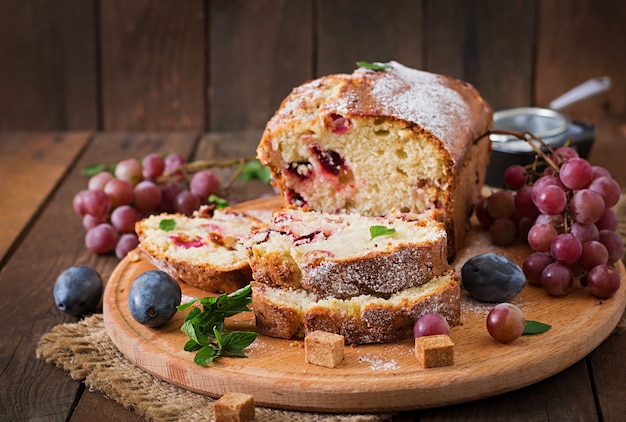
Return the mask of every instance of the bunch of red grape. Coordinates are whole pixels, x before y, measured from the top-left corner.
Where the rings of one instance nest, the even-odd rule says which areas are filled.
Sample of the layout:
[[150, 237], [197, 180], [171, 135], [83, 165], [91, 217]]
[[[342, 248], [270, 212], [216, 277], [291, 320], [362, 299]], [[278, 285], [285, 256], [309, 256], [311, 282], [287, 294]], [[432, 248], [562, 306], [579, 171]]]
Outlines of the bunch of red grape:
[[563, 146], [547, 153], [540, 151], [534, 163], [526, 167], [512, 165], [505, 171], [504, 179], [508, 189], [499, 190], [480, 200], [476, 208], [476, 216], [483, 227], [488, 229], [493, 243], [502, 246], [510, 245], [519, 237], [525, 240], [533, 251], [523, 263], [523, 270], [530, 284], [542, 286], [550, 295], [557, 296], [565, 295], [572, 290], [576, 277], [597, 298], [607, 298], [616, 292], [620, 284], [620, 277], [613, 265], [623, 257], [624, 246], [617, 232], [617, 217], [612, 207], [616, 205], [620, 197], [620, 187], [607, 170], [599, 166], [594, 166], [579, 156], [574, 148]]
[[[169, 154], [165, 158], [158, 154], [150, 153], [140, 161], [131, 158], [118, 162], [111, 171], [102, 170], [90, 177], [87, 189], [79, 191], [73, 198], [73, 207], [76, 213], [83, 217], [83, 226], [86, 230], [85, 245], [93, 253], [104, 254], [114, 251], [118, 258], [122, 258], [139, 244], [134, 229], [135, 223], [147, 215], [162, 212], [175, 212], [190, 215], [202, 205], [208, 203], [211, 195], [219, 195], [221, 187], [220, 179], [209, 169], [197, 171], [188, 180], [180, 170], [188, 161], [179, 154]], [[161, 181], [164, 175], [174, 175], [165, 180]]]

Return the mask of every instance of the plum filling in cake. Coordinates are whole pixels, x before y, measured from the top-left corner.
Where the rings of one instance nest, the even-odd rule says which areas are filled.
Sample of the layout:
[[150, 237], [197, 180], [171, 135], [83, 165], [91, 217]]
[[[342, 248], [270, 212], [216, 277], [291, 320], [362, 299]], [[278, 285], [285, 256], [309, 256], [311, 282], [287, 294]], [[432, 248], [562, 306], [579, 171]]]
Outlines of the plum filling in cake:
[[197, 237], [193, 238], [188, 237], [181, 234], [182, 235], [169, 236], [169, 238], [175, 245], [186, 249], [202, 247], [204, 244], [201, 239]]
[[352, 121], [348, 118], [336, 113], [330, 113], [324, 117], [324, 121], [326, 128], [330, 131], [336, 134], [340, 134], [348, 132], [352, 126]]
[[299, 162], [293, 162], [289, 163], [285, 170], [289, 174], [293, 175], [302, 180], [307, 179], [312, 174], [313, 170], [312, 164], [307, 161], [303, 161]]

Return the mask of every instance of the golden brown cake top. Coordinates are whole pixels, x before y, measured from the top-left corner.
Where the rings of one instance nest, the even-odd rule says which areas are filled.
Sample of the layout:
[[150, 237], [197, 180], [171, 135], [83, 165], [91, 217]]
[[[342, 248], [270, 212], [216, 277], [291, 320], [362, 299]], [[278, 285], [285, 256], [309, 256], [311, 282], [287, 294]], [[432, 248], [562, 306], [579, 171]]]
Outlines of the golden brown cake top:
[[492, 109], [472, 85], [454, 78], [409, 68], [392, 60], [387, 69], [376, 71], [364, 68], [357, 69], [350, 75], [344, 74], [328, 75], [299, 86], [286, 98], [274, 119], [270, 121], [267, 129], [271, 132], [287, 119], [296, 116], [300, 113], [317, 109], [317, 113], [329, 114], [334, 113], [347, 117], [356, 116], [371, 116], [393, 118], [413, 123], [442, 141], [454, 160], [463, 156], [473, 141], [491, 129], [492, 121]]

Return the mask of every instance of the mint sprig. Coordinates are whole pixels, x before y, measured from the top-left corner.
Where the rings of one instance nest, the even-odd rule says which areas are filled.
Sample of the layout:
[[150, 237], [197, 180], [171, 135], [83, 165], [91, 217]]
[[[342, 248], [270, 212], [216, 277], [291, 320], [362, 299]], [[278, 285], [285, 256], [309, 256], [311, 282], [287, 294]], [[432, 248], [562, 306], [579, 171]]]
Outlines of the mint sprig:
[[359, 61], [356, 63], [358, 67], [365, 68], [375, 71], [382, 71], [387, 69], [391, 67], [392, 66], [388, 63], [381, 63], [375, 62], [373, 63], [365, 61]]
[[184, 346], [184, 350], [190, 352], [197, 352], [193, 361], [200, 366], [207, 366], [216, 359], [222, 356], [246, 357], [243, 349], [250, 345], [257, 337], [257, 333], [237, 331], [229, 332], [223, 332], [225, 318], [244, 312], [250, 312], [249, 306], [252, 301], [251, 294], [251, 286], [248, 285], [230, 294], [225, 294], [215, 297], [205, 297], [177, 306], [178, 311], [183, 311], [194, 305], [199, 305], [190, 310], [181, 327], [181, 331], [187, 335], [189, 339]]
[[396, 232], [396, 229], [392, 227], [393, 228], [388, 228], [385, 226], [379, 225], [375, 225], [370, 227], [370, 233], [371, 237], [370, 240], [380, 236], [388, 235], [392, 234]]
[[238, 180], [244, 182], [256, 179], [261, 180], [263, 183], [268, 184], [270, 183], [270, 172], [268, 167], [264, 166], [257, 160], [253, 160], [248, 162], [244, 165], [238, 178]]
[[159, 222], [159, 229], [166, 231], [173, 231], [176, 225], [176, 220], [174, 219], [164, 219]]
[[215, 204], [216, 209], [221, 209], [225, 208], [229, 206], [229, 202], [226, 199], [216, 195], [213, 194], [208, 197], [208, 202], [211, 203]]
[[550, 325], [536, 321], [530, 320], [526, 320], [524, 330], [522, 335], [531, 335], [540, 334], [548, 331], [551, 329], [551, 325]]

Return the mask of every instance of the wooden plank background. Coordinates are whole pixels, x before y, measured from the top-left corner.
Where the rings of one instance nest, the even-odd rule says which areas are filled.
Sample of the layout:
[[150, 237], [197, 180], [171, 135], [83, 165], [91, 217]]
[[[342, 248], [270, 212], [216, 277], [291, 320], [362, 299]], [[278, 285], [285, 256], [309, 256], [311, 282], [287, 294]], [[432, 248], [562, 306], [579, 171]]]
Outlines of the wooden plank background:
[[472, 82], [495, 108], [526, 105], [546, 106], [552, 98], [591, 77], [607, 75], [614, 79], [611, 92], [567, 109], [572, 118], [605, 122], [623, 136], [626, 117], [626, 3], [621, 0], [384, 0], [160, 0], [5, 0], [0, 3], [0, 131], [37, 130], [156, 131], [168, 130], [221, 131], [261, 129], [292, 87], [314, 77], [330, 73], [353, 71], [356, 60], [381, 61], [396, 60], [412, 67], [448, 74]]

